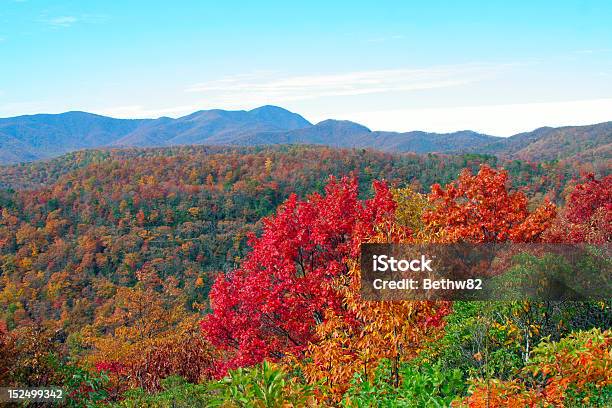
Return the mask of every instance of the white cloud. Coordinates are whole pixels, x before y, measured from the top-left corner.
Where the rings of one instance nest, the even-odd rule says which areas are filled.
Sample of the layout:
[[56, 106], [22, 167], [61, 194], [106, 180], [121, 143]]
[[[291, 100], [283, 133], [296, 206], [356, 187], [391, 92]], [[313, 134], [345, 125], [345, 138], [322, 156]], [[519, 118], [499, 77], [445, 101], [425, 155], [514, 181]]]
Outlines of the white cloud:
[[[467, 129], [499, 136], [507, 136], [545, 126], [585, 125], [603, 122], [612, 120], [612, 97], [603, 99], [514, 104], [479, 106], [431, 108], [423, 109], [405, 109], [348, 113], [335, 115], [331, 112], [327, 117], [356, 121], [376, 130], [384, 130], [403, 131], [418, 130], [442, 132], [448, 132]], [[320, 120], [325, 118], [320, 117], [315, 119]]]
[[57, 17], [49, 19], [46, 22], [53, 27], [58, 28], [66, 28], [71, 26], [77, 22], [78, 21], [79, 21], [77, 17], [71, 16], [59, 16], [61, 17]]
[[253, 105], [313, 99], [325, 97], [362, 95], [452, 87], [480, 81], [496, 75], [510, 64], [465, 64], [467, 65], [445, 66], [422, 69], [403, 69], [360, 71], [344, 73], [316, 75], [286, 76], [276, 72], [267, 72], [227, 77], [193, 85], [186, 91], [203, 93], [211, 103], [224, 104], [238, 102], [245, 105]]

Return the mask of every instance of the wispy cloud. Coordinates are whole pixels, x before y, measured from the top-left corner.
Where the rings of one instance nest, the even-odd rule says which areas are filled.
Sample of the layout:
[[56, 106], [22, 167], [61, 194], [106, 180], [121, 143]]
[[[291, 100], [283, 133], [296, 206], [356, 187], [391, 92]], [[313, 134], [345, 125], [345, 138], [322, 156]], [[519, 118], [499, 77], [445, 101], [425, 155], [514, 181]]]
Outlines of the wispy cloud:
[[52, 16], [44, 15], [38, 20], [42, 23], [54, 29], [59, 29], [72, 27], [76, 24], [103, 24], [111, 18], [105, 14], [80, 14], [78, 15], [72, 15]]
[[80, 20], [77, 17], [73, 16], [58, 16], [60, 17], [51, 18], [46, 20], [46, 24], [47, 22], [51, 27], [58, 28], [66, 28], [71, 26]]
[[473, 64], [446, 66], [421, 69], [403, 69], [360, 71], [343, 73], [315, 75], [285, 76], [278, 72], [266, 72], [226, 77], [193, 85], [186, 91], [203, 93], [217, 102], [221, 103], [239, 100], [243, 103], [254, 104], [267, 101], [282, 102], [340, 96], [350, 96], [453, 87], [483, 80], [495, 75], [509, 65]]

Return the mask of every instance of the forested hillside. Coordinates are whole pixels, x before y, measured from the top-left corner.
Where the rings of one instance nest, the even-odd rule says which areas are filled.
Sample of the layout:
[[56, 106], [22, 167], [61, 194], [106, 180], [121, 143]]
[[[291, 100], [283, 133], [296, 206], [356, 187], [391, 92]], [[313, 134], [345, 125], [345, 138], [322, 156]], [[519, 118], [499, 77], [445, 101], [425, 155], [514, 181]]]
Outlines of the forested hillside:
[[523, 160], [536, 160], [545, 161], [569, 159], [580, 162], [595, 162], [601, 166], [608, 165], [612, 156], [610, 152], [612, 148], [612, 121], [600, 124], [587, 126], [569, 126], [557, 128], [546, 127], [523, 133], [498, 141], [478, 149], [480, 153], [498, 154]]
[[[334, 406], [345, 400], [365, 405], [377, 392], [391, 398], [411, 381], [424, 381], [427, 387], [449, 381], [449, 390], [438, 391], [443, 405], [454, 398], [469, 403], [483, 397], [482, 373], [499, 380], [500, 394], [510, 398], [538, 398], [536, 387], [507, 383], [521, 372], [527, 372], [522, 328], [528, 320], [527, 337], [535, 345], [549, 335], [554, 342], [576, 330], [610, 329], [609, 303], [563, 306], [517, 304], [492, 306], [486, 312], [491, 319], [483, 330], [480, 305], [404, 302], [396, 306], [365, 306], [354, 295], [347, 272], [359, 243], [376, 238], [378, 225], [397, 224], [399, 240], [428, 234], [480, 242], [481, 222], [519, 241], [562, 240], [610, 242], [610, 175], [601, 173], [584, 178], [579, 166], [510, 161], [484, 155], [391, 154], [372, 150], [304, 146], [220, 147], [189, 146], [171, 148], [79, 151], [49, 161], [1, 167], [0, 224], [0, 384], [60, 384], [70, 390], [74, 404], [102, 403], [166, 406], [189, 394], [188, 400], [214, 405], [213, 399], [233, 400], [215, 380], [231, 373], [233, 381], [254, 384], [275, 377], [278, 397], [299, 406]], [[559, 344], [578, 344], [588, 353], [599, 353], [612, 342], [610, 331], [574, 334]], [[577, 391], [610, 389], [609, 371], [603, 375], [596, 366], [587, 380], [576, 371], [570, 379], [580, 385]], [[491, 337], [491, 347], [464, 356], [452, 347], [477, 347], [465, 336], [477, 327]], [[534, 357], [542, 361], [564, 353], [563, 349], [543, 342]], [[509, 219], [482, 220], [485, 206], [502, 206]], [[294, 255], [310, 251], [312, 263], [296, 276]], [[394, 317], [396, 326], [378, 326], [384, 313]], [[299, 289], [274, 289], [284, 278]], [[270, 279], [269, 270], [285, 270], [280, 278]], [[566, 398], [564, 391], [547, 390], [556, 398]], [[445, 359], [461, 359], [451, 371]], [[457, 185], [455, 194], [436, 185]], [[542, 312], [550, 313], [551, 321], [536, 320]], [[379, 355], [375, 358], [357, 353], [361, 349]], [[466, 209], [463, 199], [481, 203]], [[418, 347], [408, 350], [403, 342], [417, 342]], [[550, 374], [561, 368], [540, 368]], [[428, 364], [413, 363], [429, 356]]]
[[[5, 168], [1, 178], [16, 191], [3, 193], [1, 205], [4, 212], [2, 238], [5, 266], [15, 273], [5, 273], [3, 289], [15, 291], [2, 298], [19, 301], [4, 304], [6, 312], [3, 317], [12, 328], [25, 320], [50, 325], [58, 329], [73, 326], [69, 331], [90, 322], [96, 307], [97, 293], [91, 291], [96, 284], [134, 285], [138, 273], [147, 270], [156, 271], [162, 280], [171, 277], [189, 294], [189, 303], [205, 301], [208, 274], [231, 269], [244, 254], [247, 233], [258, 230], [262, 217], [269, 215], [293, 192], [301, 197], [323, 189], [329, 175], [340, 177], [354, 174], [358, 177], [364, 196], [370, 194], [373, 180], [385, 180], [398, 187], [411, 186], [418, 190], [427, 189], [432, 183], [449, 183], [463, 167], [475, 168], [482, 163], [496, 164], [496, 158], [483, 156], [420, 156], [412, 154], [394, 155], [372, 151], [298, 147], [226, 149], [222, 148], [187, 147], [168, 149], [97, 151], [75, 153], [46, 163], [36, 163]], [[564, 173], [550, 174], [550, 168], [514, 163], [514, 171], [518, 184], [534, 191], [561, 190], [569, 180]], [[197, 279], [204, 280], [199, 287], [194, 286]]]

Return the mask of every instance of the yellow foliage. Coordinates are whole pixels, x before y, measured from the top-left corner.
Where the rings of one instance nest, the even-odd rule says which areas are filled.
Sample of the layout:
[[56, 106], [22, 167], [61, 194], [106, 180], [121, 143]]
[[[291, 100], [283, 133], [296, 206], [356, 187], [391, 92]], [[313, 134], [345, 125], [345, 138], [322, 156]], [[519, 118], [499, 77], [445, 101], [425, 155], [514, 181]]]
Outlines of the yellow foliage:
[[422, 215], [423, 211], [431, 206], [428, 201], [426, 195], [416, 192], [409, 188], [393, 189], [393, 196], [394, 200], [397, 204], [396, 215], [396, 221], [398, 225], [404, 226], [410, 228], [414, 233], [422, 230], [424, 225], [422, 219]]
[[265, 162], [265, 171], [268, 176], [270, 174], [272, 170], [272, 166], [273, 164], [272, 159], [268, 157]]

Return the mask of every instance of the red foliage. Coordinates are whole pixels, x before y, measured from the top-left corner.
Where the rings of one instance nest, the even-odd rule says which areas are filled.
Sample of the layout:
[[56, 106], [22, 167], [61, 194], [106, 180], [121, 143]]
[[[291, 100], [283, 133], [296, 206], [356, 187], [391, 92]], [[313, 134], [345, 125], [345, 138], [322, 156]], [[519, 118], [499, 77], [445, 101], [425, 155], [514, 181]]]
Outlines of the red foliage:
[[583, 183], [577, 185], [567, 198], [566, 207], [546, 234], [546, 240], [550, 242], [560, 242], [579, 243], [583, 242], [594, 243], [603, 243], [612, 241], [612, 176], [607, 176], [598, 180], [591, 174], [586, 177]]
[[295, 195], [291, 196], [273, 217], [265, 219], [263, 235], [259, 238], [251, 237], [250, 242], [253, 250], [238, 270], [217, 279], [210, 294], [213, 312], [202, 321], [201, 326], [207, 338], [215, 345], [226, 351], [229, 357], [221, 367], [221, 373], [230, 368], [254, 364], [266, 359], [279, 359], [287, 352], [299, 355], [313, 338], [315, 325], [322, 322], [327, 307], [341, 313], [341, 297], [326, 282], [348, 270], [345, 260], [348, 256], [355, 256], [358, 250], [358, 236], [363, 237], [373, 232], [373, 226], [384, 221], [394, 212], [395, 204], [387, 187], [381, 183], [375, 184], [376, 195], [372, 200], [364, 201], [359, 200], [356, 180], [343, 179], [339, 182], [331, 178], [324, 195], [312, 194], [307, 201], [298, 201]]
[[574, 190], [569, 195], [567, 201], [566, 214], [566, 218], [573, 223], [584, 223], [590, 219], [598, 210], [603, 208], [608, 214], [612, 214], [612, 175], [609, 175], [599, 180], [595, 179], [594, 174], [589, 174], [586, 178], [585, 182], [576, 186]]
[[95, 364], [95, 370], [100, 371], [105, 371], [118, 388], [124, 390], [128, 387], [140, 387], [150, 392], [161, 390], [161, 380], [171, 375], [178, 375], [193, 383], [197, 383], [211, 378], [213, 374], [213, 357], [206, 342], [199, 333], [195, 332], [183, 337], [164, 341], [160, 340], [153, 345], [142, 350], [142, 354], [138, 358], [124, 361], [100, 361]]
[[125, 365], [119, 362], [113, 361], [108, 362], [104, 361], [103, 362], [99, 362], [95, 364], [95, 368], [98, 372], [103, 371], [114, 374], [120, 374], [124, 373], [126, 368]]

